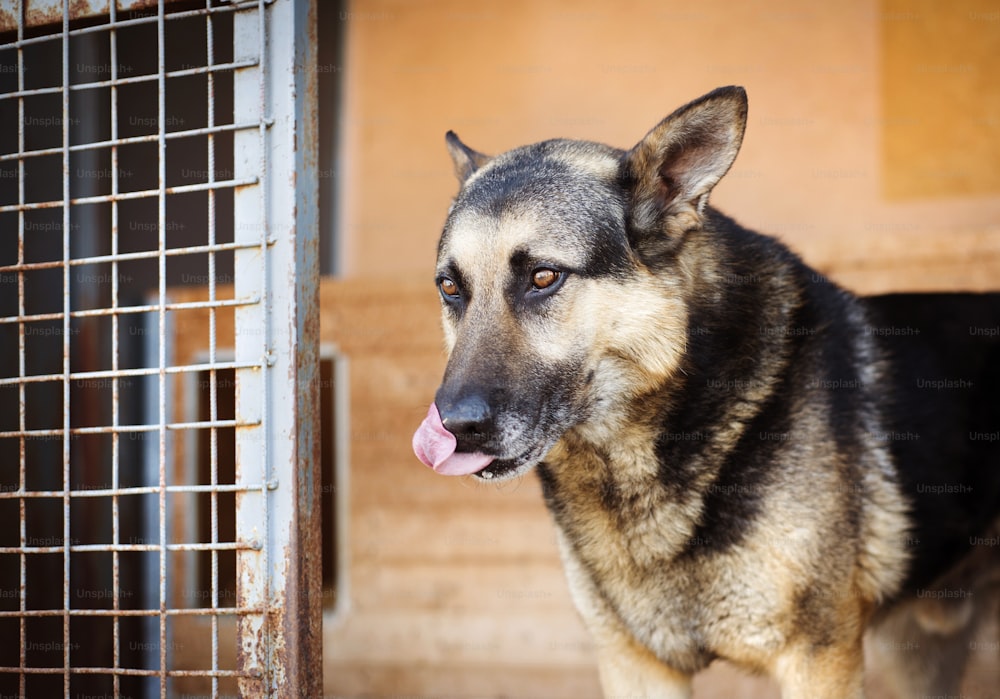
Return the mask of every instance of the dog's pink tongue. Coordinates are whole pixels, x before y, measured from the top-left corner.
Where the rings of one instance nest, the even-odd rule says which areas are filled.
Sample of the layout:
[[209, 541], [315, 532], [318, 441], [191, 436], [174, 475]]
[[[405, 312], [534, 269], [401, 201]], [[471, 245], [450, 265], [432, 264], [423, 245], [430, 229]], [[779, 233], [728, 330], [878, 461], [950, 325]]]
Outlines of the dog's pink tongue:
[[443, 425], [436, 404], [431, 404], [427, 415], [413, 436], [412, 444], [414, 452], [420, 461], [441, 475], [466, 475], [478, 472], [493, 462], [493, 457], [480, 453], [456, 453], [457, 439], [453, 434], [447, 431]]

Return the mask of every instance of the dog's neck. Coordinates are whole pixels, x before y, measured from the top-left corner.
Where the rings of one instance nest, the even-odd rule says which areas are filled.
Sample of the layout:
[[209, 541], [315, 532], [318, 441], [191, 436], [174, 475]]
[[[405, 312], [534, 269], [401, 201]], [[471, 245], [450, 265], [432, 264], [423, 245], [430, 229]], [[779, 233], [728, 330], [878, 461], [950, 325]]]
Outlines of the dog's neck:
[[656, 427], [639, 422], [617, 431], [614, 439], [592, 442], [593, 433], [586, 430], [571, 430], [549, 453], [544, 463], [538, 467], [547, 503], [558, 525], [579, 534], [586, 530], [587, 539], [622, 547], [622, 554], [637, 565], [653, 564], [672, 552], [679, 554], [686, 548], [697, 527], [703, 504], [701, 493], [712, 478], [706, 471], [705, 483], [686, 488], [670, 486], [663, 481], [663, 472], [656, 450]]
[[[692, 308], [686, 357], [675, 373], [650, 393], [620, 406], [604, 406], [586, 422], [568, 431], [547, 456], [539, 470], [549, 507], [561, 528], [584, 530], [599, 539], [619, 541], [635, 563], [654, 555], [661, 564], [664, 556], [679, 555], [688, 549], [712, 505], [713, 486], [725, 487], [724, 465], [770, 401], [792, 359], [785, 354], [786, 343], [767, 343], [767, 333], [788, 333], [796, 327], [796, 303], [790, 302], [763, 316], [753, 309], [769, 307], [753, 297], [785, 291], [784, 297], [796, 300], [800, 292], [795, 268], [779, 263], [751, 278], [752, 283], [740, 284], [746, 270], [718, 268], [711, 273], [734, 281], [723, 285], [722, 297], [701, 293], [691, 294], [700, 302]], [[722, 359], [731, 355], [733, 342], [751, 343], [755, 360], [752, 369], [742, 362]], [[649, 547], [648, 531], [655, 531], [656, 544]], [[730, 311], [734, 306], [752, 309], [737, 314]], [[741, 296], [740, 304], [725, 295]], [[596, 521], [603, 531], [594, 531]], [[634, 549], [640, 545], [649, 551]]]

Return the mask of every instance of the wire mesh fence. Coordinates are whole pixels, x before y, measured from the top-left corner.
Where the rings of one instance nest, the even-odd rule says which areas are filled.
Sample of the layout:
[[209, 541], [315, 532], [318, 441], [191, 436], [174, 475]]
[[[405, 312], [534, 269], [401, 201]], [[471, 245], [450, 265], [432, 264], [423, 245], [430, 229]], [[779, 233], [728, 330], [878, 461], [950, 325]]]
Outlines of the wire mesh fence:
[[[316, 655], [317, 644], [298, 654], [300, 636], [316, 644], [312, 573], [287, 567], [313, 544], [298, 537], [314, 515], [303, 479], [312, 469], [315, 342], [312, 264], [303, 255], [315, 233], [309, 211], [309, 120], [302, 118], [310, 97], [293, 76], [310, 54], [304, 32], [311, 6], [304, 2], [114, 2], [98, 5], [0, 2], [0, 274], [0, 696], [153, 696], [281, 693], [295, 678], [296, 661]], [[288, 134], [271, 127], [291, 123]]]

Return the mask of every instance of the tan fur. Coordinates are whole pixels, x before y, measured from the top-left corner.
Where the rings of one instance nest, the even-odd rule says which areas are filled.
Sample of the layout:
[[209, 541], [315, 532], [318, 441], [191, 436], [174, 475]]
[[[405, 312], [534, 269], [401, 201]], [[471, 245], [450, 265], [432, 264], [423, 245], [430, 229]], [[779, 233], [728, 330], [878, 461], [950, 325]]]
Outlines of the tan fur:
[[601, 684], [605, 697], [648, 697], [652, 699], [684, 699], [691, 696], [691, 676], [667, 667], [647, 649], [636, 642], [627, 629], [623, 628], [613, 612], [607, 608], [570, 551], [569, 544], [557, 529], [558, 537], [573, 601], [588, 627], [597, 648]]
[[818, 650], [804, 646], [795, 647], [783, 654], [772, 672], [782, 686], [782, 699], [864, 699], [864, 668], [862, 647], [859, 639], [853, 643]]

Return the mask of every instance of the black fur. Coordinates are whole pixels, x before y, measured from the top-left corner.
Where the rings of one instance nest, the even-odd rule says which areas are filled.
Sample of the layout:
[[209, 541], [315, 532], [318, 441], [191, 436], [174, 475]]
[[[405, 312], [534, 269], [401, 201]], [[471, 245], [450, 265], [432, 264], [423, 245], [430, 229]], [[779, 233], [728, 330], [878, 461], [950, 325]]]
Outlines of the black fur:
[[864, 330], [876, 336], [889, 361], [886, 389], [888, 429], [885, 437], [893, 453], [904, 490], [912, 505], [914, 528], [908, 544], [915, 556], [903, 590], [908, 594], [929, 586], [972, 547], [970, 540], [984, 533], [1000, 507], [1000, 299], [1000, 294], [924, 294], [877, 295], [863, 300], [873, 324]]

